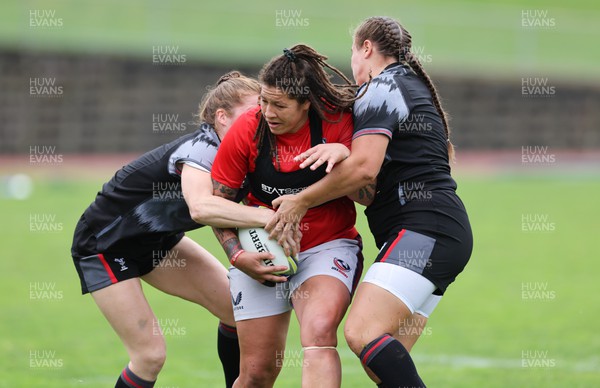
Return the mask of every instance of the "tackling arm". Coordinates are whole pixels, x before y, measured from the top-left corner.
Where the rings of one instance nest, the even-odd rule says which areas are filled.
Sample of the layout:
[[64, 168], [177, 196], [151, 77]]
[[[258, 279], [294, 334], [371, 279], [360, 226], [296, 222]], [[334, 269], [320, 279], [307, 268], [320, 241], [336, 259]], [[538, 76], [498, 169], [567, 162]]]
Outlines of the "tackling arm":
[[[273, 201], [273, 205], [278, 211], [264, 228], [270, 232], [270, 236], [281, 241], [287, 239], [291, 226], [286, 220], [301, 219], [306, 213], [308, 209], [339, 197], [356, 193], [363, 189], [362, 196], [368, 196], [374, 189], [373, 184], [383, 163], [389, 141], [389, 138], [384, 135], [367, 135], [356, 138], [352, 143], [352, 152], [349, 157], [340, 163], [328, 174], [322, 179], [295, 195], [288, 195], [280, 197]], [[303, 162], [309, 165], [320, 159], [320, 155], [313, 153]]]
[[[356, 138], [352, 143], [352, 151], [349, 157], [343, 161], [326, 176], [297, 195], [300, 201], [309, 208], [319, 205], [336, 198], [355, 193], [373, 183], [377, 176], [384, 159], [389, 140], [386, 136], [380, 135], [367, 135]], [[314, 154], [305, 160], [307, 161], [319, 159], [319, 155]]]
[[[238, 190], [229, 189], [220, 193], [221, 195], [213, 194], [213, 184], [209, 173], [193, 167], [183, 164], [181, 178], [182, 191], [190, 212], [191, 218], [198, 223], [222, 228], [241, 227], [261, 227], [265, 225], [271, 217], [273, 213], [270, 209], [250, 207], [233, 202]], [[218, 190], [225, 190], [221, 188]]]

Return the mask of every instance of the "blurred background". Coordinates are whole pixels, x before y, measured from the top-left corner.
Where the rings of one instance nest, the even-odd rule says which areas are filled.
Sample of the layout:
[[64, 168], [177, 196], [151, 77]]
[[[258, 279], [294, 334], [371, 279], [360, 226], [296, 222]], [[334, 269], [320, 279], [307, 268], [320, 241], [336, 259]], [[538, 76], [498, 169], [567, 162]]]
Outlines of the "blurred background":
[[2, 88], [0, 151], [4, 153], [28, 153], [31, 144], [55, 145], [58, 153], [140, 152], [194, 129], [189, 123], [206, 88], [227, 70], [238, 69], [254, 75], [266, 61], [294, 43], [305, 42], [330, 57], [331, 63], [351, 75], [349, 64], [351, 32], [365, 16], [383, 14], [397, 17], [413, 35], [413, 49], [436, 81], [452, 119], [455, 141], [461, 150], [517, 150], [524, 145], [544, 145], [557, 149], [588, 150], [600, 148], [599, 117], [597, 113], [600, 51], [592, 48], [600, 33], [594, 20], [599, 15], [593, 1], [571, 1], [566, 9], [558, 0], [554, 6], [546, 1], [464, 2], [430, 1], [416, 5], [411, 2], [377, 1], [367, 7], [363, 3], [306, 1], [300, 4], [277, 1], [101, 1], [45, 1], [3, 2], [0, 31]]
[[[307, 43], [330, 58], [330, 63], [350, 75], [351, 32], [367, 16], [384, 15], [397, 18], [413, 36], [413, 49], [435, 82], [450, 117], [458, 158], [453, 170], [473, 224], [475, 248], [472, 261], [443, 300], [413, 353], [425, 381], [432, 387], [499, 386], [600, 386], [600, 336], [593, 328], [600, 315], [594, 275], [600, 251], [593, 243], [600, 229], [600, 50], [599, 3], [585, 0], [429, 1], [224, 1], [6, 0], [0, 4], [0, 201], [3, 279], [1, 286], [0, 352], [6, 361], [0, 387], [111, 386], [127, 359], [121, 345], [89, 297], [81, 297], [69, 253], [73, 228], [81, 213], [116, 170], [142, 153], [197, 129], [195, 114], [204, 92], [225, 72], [236, 69], [255, 77], [263, 64], [295, 43]], [[215, 350], [216, 320], [203, 310], [148, 289], [149, 300], [164, 324], [177, 334], [168, 337], [169, 358], [157, 386], [222, 386], [222, 378]], [[288, 362], [276, 386], [299, 386], [301, 358], [296, 325], [290, 329]], [[344, 388], [371, 385], [341, 338], [340, 353], [344, 366]], [[225, 257], [209, 229], [190, 234], [225, 263]], [[366, 241], [366, 268], [377, 253], [362, 214], [358, 225]]]

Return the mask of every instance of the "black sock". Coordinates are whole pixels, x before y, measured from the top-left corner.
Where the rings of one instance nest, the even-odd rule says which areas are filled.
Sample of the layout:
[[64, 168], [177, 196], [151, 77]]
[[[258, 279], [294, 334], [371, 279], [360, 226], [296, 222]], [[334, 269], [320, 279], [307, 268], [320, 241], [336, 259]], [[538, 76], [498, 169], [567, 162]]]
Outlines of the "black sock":
[[156, 381], [147, 381], [142, 379], [133, 373], [127, 366], [122, 372], [114, 388], [153, 388]]
[[393, 387], [426, 387], [419, 376], [413, 361], [408, 352], [401, 343], [388, 334], [384, 334], [371, 342], [364, 348], [360, 355], [361, 362], [372, 370], [381, 381], [384, 386]]
[[239, 374], [240, 354], [238, 338], [236, 328], [224, 324], [220, 321], [218, 329], [218, 339], [217, 344], [219, 357], [223, 366], [224, 376], [225, 374], [226, 387], [228, 388], [232, 387]]

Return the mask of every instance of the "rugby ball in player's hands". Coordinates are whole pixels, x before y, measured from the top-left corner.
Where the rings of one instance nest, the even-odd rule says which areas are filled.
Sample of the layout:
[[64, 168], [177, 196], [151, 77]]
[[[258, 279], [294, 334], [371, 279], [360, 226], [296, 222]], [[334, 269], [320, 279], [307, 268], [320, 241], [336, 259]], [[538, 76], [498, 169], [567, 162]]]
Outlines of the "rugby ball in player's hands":
[[297, 271], [297, 262], [295, 258], [286, 255], [283, 248], [275, 240], [269, 239], [269, 235], [264, 228], [240, 228], [238, 231], [238, 237], [242, 247], [245, 251], [252, 252], [270, 252], [275, 258], [271, 260], [263, 260], [263, 265], [268, 266], [286, 266], [288, 270], [275, 272], [273, 274], [289, 276], [295, 274]]

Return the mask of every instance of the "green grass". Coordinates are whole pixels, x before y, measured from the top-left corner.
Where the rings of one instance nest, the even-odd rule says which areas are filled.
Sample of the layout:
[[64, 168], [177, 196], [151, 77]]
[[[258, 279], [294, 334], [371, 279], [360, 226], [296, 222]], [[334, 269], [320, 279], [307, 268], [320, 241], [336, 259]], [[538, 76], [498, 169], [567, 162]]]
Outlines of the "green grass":
[[[430, 320], [429, 329], [412, 352], [424, 380], [432, 387], [596, 387], [600, 381], [600, 336], [596, 328], [600, 315], [596, 287], [598, 249], [594, 244], [598, 230], [600, 182], [597, 178], [544, 178], [507, 176], [485, 179], [465, 176], [459, 179], [459, 191], [469, 211], [475, 236], [475, 246], [471, 262], [449, 291]], [[101, 181], [92, 179], [83, 182], [37, 179], [33, 196], [25, 201], [0, 200], [3, 219], [0, 228], [4, 248], [0, 330], [3, 334], [0, 343], [4, 371], [0, 387], [110, 387], [128, 358], [120, 342], [89, 297], [80, 295], [78, 279], [69, 254], [73, 226], [100, 186]], [[180, 337], [167, 336], [168, 359], [157, 386], [198, 387], [222, 386], [220, 365], [216, 353], [216, 319], [199, 307], [163, 294], [146, 286], [148, 298], [159, 319], [179, 319], [178, 325], [186, 333]], [[342, 339], [340, 349], [343, 365], [344, 387], [372, 386]], [[51, 214], [64, 229], [59, 232], [29, 232], [30, 214]], [[546, 215], [555, 228], [554, 232], [522, 232], [522, 214]], [[52, 283], [63, 299], [39, 300], [30, 299], [29, 288], [35, 282]], [[30, 351], [51, 351], [62, 364], [59, 368], [31, 368]], [[544, 284], [555, 298], [525, 300], [522, 296], [522, 285], [531, 283]], [[522, 368], [522, 352], [547, 352], [546, 360], [554, 367]], [[207, 228], [189, 234], [223, 260], [224, 254]], [[292, 365], [283, 370], [277, 384], [280, 388], [299, 386], [300, 368]], [[366, 240], [367, 267], [377, 252], [362, 215], [358, 225]], [[297, 323], [293, 320], [287, 347], [294, 356], [300, 348]]]
[[[600, 39], [600, 30], [596, 27], [600, 12], [597, 1], [573, 0], [566, 4], [559, 0], [519, 0], [483, 2], [473, 0], [413, 2], [392, 0], [381, 0], [367, 7], [338, 0], [331, 1], [309, 0], [295, 3], [267, 0], [258, 2], [229, 0], [213, 2], [186, 0], [164, 2], [135, 0], [125, 2], [114, 0], [97, 1], [85, 0], [30, 0], [26, 1], [5, 1], [0, 4], [0, 46], [37, 51], [65, 51], [77, 53], [113, 54], [151, 59], [153, 46], [166, 45], [179, 47], [179, 54], [186, 54], [188, 60], [226, 64], [262, 64], [286, 47], [298, 42], [308, 43], [329, 56], [334, 64], [349, 69], [350, 30], [367, 16], [384, 15], [396, 17], [404, 23], [413, 36], [413, 45], [422, 48], [431, 59], [424, 65], [437, 72], [518, 79], [524, 76], [550, 77], [554, 82], [561, 78], [585, 80], [591, 78], [600, 79], [596, 64], [600, 61], [600, 51], [592, 49], [593, 43]], [[30, 26], [30, 13], [33, 9], [54, 12], [54, 19], [62, 21], [57, 28], [36, 28]], [[522, 27], [522, 11], [535, 10], [546, 13], [541, 19], [552, 20], [552, 28], [529, 28]], [[304, 25], [295, 28], [284, 27], [282, 21], [277, 21], [276, 11], [296, 12], [292, 18]]]

